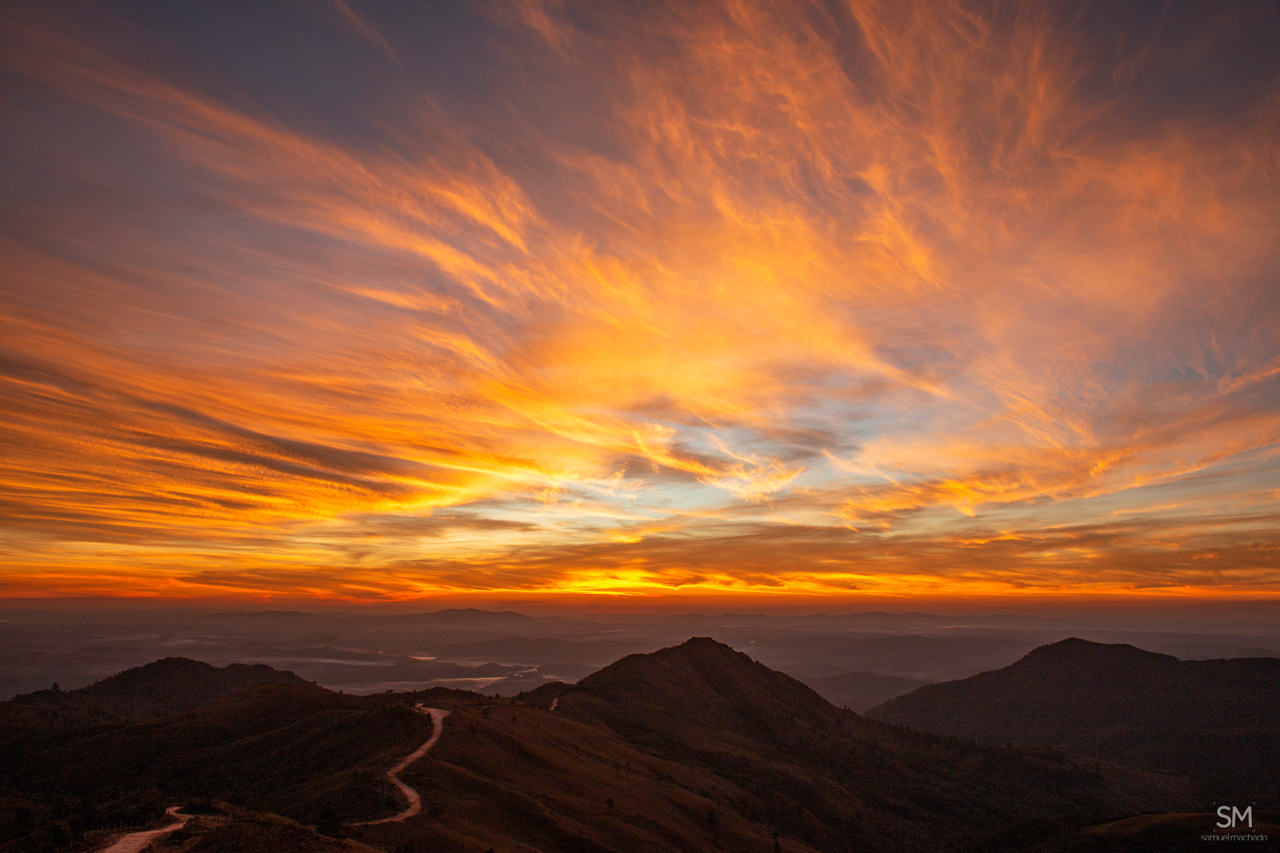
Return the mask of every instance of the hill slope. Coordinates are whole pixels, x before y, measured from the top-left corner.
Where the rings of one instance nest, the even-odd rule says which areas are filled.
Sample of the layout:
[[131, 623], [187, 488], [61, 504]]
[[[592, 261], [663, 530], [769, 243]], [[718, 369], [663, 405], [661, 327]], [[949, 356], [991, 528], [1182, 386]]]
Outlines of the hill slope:
[[[853, 838], [865, 850], [944, 849], [991, 828], [1065, 812], [1106, 811], [1123, 803], [1134, 809], [1185, 804], [1168, 782], [1125, 773], [1110, 777], [1049, 756], [1035, 756], [1008, 749], [987, 749], [897, 729], [834, 707], [807, 686], [709, 638], [695, 638], [683, 644], [650, 654], [629, 656], [573, 685], [546, 686], [529, 698], [544, 706], [556, 700], [550, 717], [565, 718], [613, 736], [648, 758], [714, 777], [705, 808], [737, 815], [813, 849], [838, 851]], [[442, 759], [450, 754], [448, 744], [442, 744]]]
[[[421, 744], [432, 730], [430, 719], [414, 711], [404, 695], [353, 696], [335, 693], [266, 667], [215, 667], [191, 661], [169, 659], [124, 673], [78, 692], [45, 691], [0, 704], [0, 848], [8, 841], [25, 851], [22, 837], [51, 824], [65, 824], [70, 835], [105, 825], [142, 823], [159, 818], [165, 806], [190, 797], [217, 797], [233, 803], [328, 826], [395, 813], [402, 805], [385, 774], [386, 768]], [[191, 708], [138, 721], [102, 708], [144, 713], [167, 704], [182, 706], [248, 684], [247, 688]]]
[[6, 703], [0, 703], [0, 720], [7, 724], [69, 724], [123, 720], [139, 720], [198, 707], [235, 694], [259, 684], [307, 684], [292, 672], [279, 671], [265, 665], [232, 664], [221, 668], [185, 658], [170, 657], [128, 670], [75, 691], [50, 689], [17, 696]]
[[[624, 658], [575, 685], [547, 685], [516, 701], [440, 689], [413, 694], [342, 695], [305, 683], [262, 684], [200, 707], [147, 720], [9, 732], [0, 760], [0, 827], [18, 850], [37, 832], [65, 823], [72, 835], [127, 803], [143, 818], [183, 799], [207, 796], [314, 825], [326, 836], [353, 836], [378, 848], [536, 853], [640, 853], [676, 850], [784, 851], [791, 853], [965, 849], [1015, 824], [1027, 832], [1055, 830], [1063, 816], [1097, 822], [1144, 810], [1180, 808], [1188, 803], [1177, 782], [1136, 772], [1084, 767], [1056, 755], [980, 746], [889, 726], [834, 707], [806, 686], [710, 639], [696, 638], [679, 646]], [[436, 748], [399, 775], [421, 795], [422, 810], [403, 822], [354, 827], [350, 822], [394, 814], [402, 805], [384, 772], [426, 739], [431, 720], [411, 708], [416, 702], [451, 710]]]
[[1275, 768], [1280, 765], [1280, 658], [1186, 661], [1124, 645], [1108, 645], [1070, 639], [1038, 648], [1010, 666], [957, 681], [929, 685], [893, 699], [867, 712], [870, 717], [926, 731], [1024, 747], [1052, 747], [1076, 754], [1109, 759], [1149, 770], [1174, 772], [1199, 778], [1215, 797], [1242, 795], [1259, 796], [1276, 790]]

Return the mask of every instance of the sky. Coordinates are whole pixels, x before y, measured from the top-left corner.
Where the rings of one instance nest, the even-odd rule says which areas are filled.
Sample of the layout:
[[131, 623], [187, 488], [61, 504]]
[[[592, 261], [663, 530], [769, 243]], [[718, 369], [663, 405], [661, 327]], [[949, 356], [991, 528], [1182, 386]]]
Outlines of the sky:
[[1280, 4], [686, 0], [682, 2], [263, 0], [218, 2], [7, 0], [0, 20], [0, 597], [345, 602], [448, 600], [833, 602], [975, 598], [1019, 602], [1058, 597], [1272, 598], [1280, 594], [1280, 52], [1274, 51]]

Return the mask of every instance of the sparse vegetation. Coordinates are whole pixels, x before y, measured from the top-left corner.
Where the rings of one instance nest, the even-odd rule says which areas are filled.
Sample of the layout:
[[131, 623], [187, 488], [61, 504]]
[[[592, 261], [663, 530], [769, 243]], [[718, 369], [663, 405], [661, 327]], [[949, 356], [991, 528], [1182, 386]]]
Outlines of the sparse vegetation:
[[[1184, 782], [1073, 759], [1059, 751], [982, 746], [969, 739], [928, 734], [868, 719], [833, 706], [806, 686], [705, 637], [651, 654], [629, 656], [574, 685], [548, 684], [495, 707], [492, 697], [443, 689], [414, 694], [345, 695], [287, 678], [274, 678], [196, 707], [144, 720], [103, 717], [96, 710], [118, 707], [105, 691], [79, 691], [57, 720], [41, 715], [57, 704], [27, 699], [0, 707], [6, 753], [0, 769], [0, 851], [88, 848], [87, 831], [106, 825], [155, 822], [174, 801], [200, 816], [156, 848], [156, 853], [232, 853], [238, 851], [321, 853], [338, 850], [601, 853], [683, 850], [788, 851], [1029, 850], [1056, 831], [1080, 836], [1134, 812], [1188, 802]], [[395, 814], [403, 805], [384, 770], [428, 738], [432, 721], [412, 708], [416, 701], [451, 710], [443, 736], [431, 754], [400, 773], [423, 799], [420, 815], [400, 823], [353, 826], [353, 822]], [[153, 696], [140, 696], [134, 707], [154, 707], [182, 693], [159, 682]]]

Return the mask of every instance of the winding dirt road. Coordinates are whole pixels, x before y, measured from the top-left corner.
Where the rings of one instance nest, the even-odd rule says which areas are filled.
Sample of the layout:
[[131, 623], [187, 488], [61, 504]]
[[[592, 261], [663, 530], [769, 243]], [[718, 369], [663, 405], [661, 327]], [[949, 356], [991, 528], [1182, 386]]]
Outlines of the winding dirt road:
[[399, 779], [398, 774], [429, 751], [439, 739], [443, 731], [443, 720], [451, 712], [441, 709], [429, 708], [419, 704], [414, 707], [417, 712], [430, 714], [433, 724], [433, 732], [429, 739], [421, 746], [388, 771], [386, 775], [390, 780], [404, 795], [410, 804], [406, 809], [394, 816], [378, 820], [355, 823], [352, 826], [364, 826], [403, 821], [419, 813], [421, 806], [421, 798], [417, 791]]
[[192, 816], [177, 813], [180, 806], [174, 806], [166, 809], [166, 814], [177, 821], [159, 829], [146, 830], [127, 834], [117, 840], [110, 846], [103, 849], [100, 853], [138, 853], [146, 848], [152, 841], [175, 831], [185, 825]]
[[[443, 731], [443, 720], [450, 712], [442, 709], [430, 708], [417, 704], [414, 711], [431, 715], [434, 729], [429, 739], [387, 772], [388, 779], [402, 792], [409, 804], [406, 809], [394, 816], [378, 820], [352, 824], [356, 826], [363, 826], [403, 821], [419, 813], [421, 808], [421, 798], [417, 791], [400, 780], [398, 774], [429, 751], [438, 741]], [[103, 849], [99, 853], [140, 853], [153, 841], [175, 831], [185, 825], [192, 816], [178, 813], [179, 806], [172, 806], [165, 813], [176, 821], [161, 828], [130, 833], [121, 837], [110, 846]]]

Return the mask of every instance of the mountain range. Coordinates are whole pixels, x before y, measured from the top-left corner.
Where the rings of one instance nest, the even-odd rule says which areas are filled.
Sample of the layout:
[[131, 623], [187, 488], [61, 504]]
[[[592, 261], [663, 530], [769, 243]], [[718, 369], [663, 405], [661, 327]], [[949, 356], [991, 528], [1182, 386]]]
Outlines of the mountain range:
[[1157, 772], [1175, 774], [1199, 781], [1208, 796], [1276, 801], [1280, 790], [1280, 660], [1273, 657], [1186, 661], [1123, 644], [1100, 644], [1073, 638], [1037, 648], [1012, 665], [961, 680], [924, 686], [868, 710], [869, 717], [919, 730], [1026, 748], [1051, 748]]
[[[78, 691], [41, 691], [0, 704], [0, 851], [91, 848], [92, 831], [111, 824], [151, 822], [175, 802], [204, 813], [157, 850], [208, 853], [264, 849], [279, 853], [339, 850], [606, 853], [657, 851], [984, 851], [1167, 850], [1213, 829], [1197, 779], [1070, 753], [1070, 743], [1011, 745], [996, 738], [909, 729], [893, 718], [893, 707], [923, 709], [933, 694], [935, 719], [945, 718], [946, 685], [929, 685], [878, 707], [876, 720], [834, 706], [810, 687], [712, 639], [697, 638], [650, 654], [631, 654], [573, 684], [551, 683], [509, 699], [450, 689], [355, 696], [334, 692], [265, 666], [218, 668], [180, 658], [159, 661]], [[1101, 679], [1115, 677], [1093, 645], [1074, 642], [1035, 652], [1013, 665], [1033, 698], [1069, 687], [1100, 689], [1087, 675], [1096, 664]], [[447, 709], [443, 735], [430, 753], [398, 774], [421, 798], [421, 813], [401, 822], [357, 825], [396, 814], [404, 802], [384, 772], [430, 736], [433, 722], [418, 705]], [[1275, 819], [1258, 809], [1259, 826]]]
[[56, 687], [14, 697], [12, 701], [0, 704], [0, 715], [7, 727], [31, 725], [60, 719], [64, 725], [72, 721], [134, 721], [202, 706], [259, 684], [303, 684], [303, 680], [291, 672], [282, 672], [265, 665], [233, 664], [221, 668], [184, 658], [171, 657], [125, 671], [75, 691], [63, 691]]

